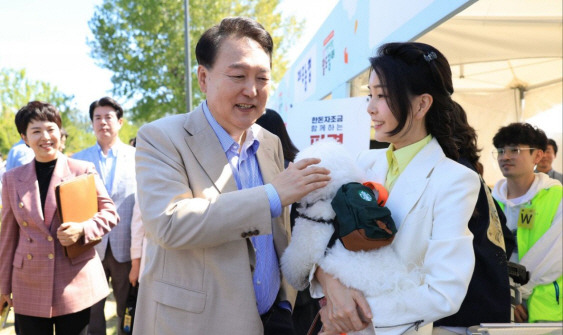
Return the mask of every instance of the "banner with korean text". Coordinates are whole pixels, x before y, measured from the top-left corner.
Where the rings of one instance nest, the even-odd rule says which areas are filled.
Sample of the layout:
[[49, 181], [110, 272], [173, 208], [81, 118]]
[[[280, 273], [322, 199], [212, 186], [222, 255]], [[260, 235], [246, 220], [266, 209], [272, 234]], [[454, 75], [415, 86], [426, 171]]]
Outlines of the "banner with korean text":
[[355, 98], [337, 99], [317, 101], [306, 101], [295, 104], [290, 113], [287, 113], [285, 121], [288, 132], [295, 145], [300, 149], [302, 149], [323, 138], [331, 138], [343, 144], [353, 156], [363, 150], [369, 149], [371, 120], [367, 112], [368, 97], [357, 97]]

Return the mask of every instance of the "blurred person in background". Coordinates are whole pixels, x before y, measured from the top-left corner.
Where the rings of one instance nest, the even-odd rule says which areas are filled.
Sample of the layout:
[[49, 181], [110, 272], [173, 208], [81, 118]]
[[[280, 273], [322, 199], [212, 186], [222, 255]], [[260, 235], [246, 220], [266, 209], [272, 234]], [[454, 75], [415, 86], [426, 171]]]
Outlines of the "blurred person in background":
[[556, 142], [552, 139], [548, 139], [547, 147], [542, 158], [538, 164], [537, 164], [535, 172], [542, 172], [546, 174], [551, 178], [556, 179], [563, 183], [563, 175], [552, 168], [552, 164], [557, 155], [558, 149]]
[[256, 120], [256, 124], [260, 125], [262, 127], [275, 135], [280, 139], [284, 156], [284, 167], [287, 168], [290, 162], [293, 162], [296, 156], [299, 151], [292, 141], [288, 133], [284, 122], [280, 115], [275, 111], [266, 107], [265, 113]]
[[32, 149], [28, 146], [26, 144], [22, 138], [15, 144], [14, 144], [10, 150], [6, 159], [6, 172], [14, 168], [28, 163], [32, 161], [34, 157], [34, 153]]
[[61, 128], [61, 138], [60, 145], [59, 149], [61, 153], [64, 153], [66, 146], [66, 142], [68, 138], [68, 134], [64, 128]]

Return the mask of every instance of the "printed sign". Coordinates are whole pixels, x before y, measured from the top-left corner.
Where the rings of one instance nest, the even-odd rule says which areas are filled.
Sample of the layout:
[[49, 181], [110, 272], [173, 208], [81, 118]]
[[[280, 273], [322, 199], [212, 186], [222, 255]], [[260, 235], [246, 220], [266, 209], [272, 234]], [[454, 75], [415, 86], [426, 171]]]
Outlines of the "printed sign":
[[[406, 41], [414, 39], [425, 31], [438, 24], [467, 5], [478, 0], [398, 0], [394, 1], [372, 0], [367, 1], [349, 0], [340, 0], [299, 57], [291, 66], [283, 79], [288, 85], [279, 86], [267, 105], [275, 109], [286, 108], [304, 101], [319, 100], [331, 95], [335, 98], [345, 98], [346, 94], [341, 88], [356, 76], [369, 68], [368, 57], [373, 56], [380, 43], [395, 41]], [[283, 95], [276, 94], [281, 90], [285, 91]]]
[[322, 70], [322, 76], [326, 76], [333, 68], [332, 64], [335, 57], [334, 36], [334, 30], [332, 30], [328, 36], [327, 36], [323, 42], [323, 47]]
[[316, 65], [316, 50], [313, 46], [309, 51], [302, 59], [301, 63], [297, 66], [295, 74], [295, 81], [294, 102], [298, 102], [306, 100], [310, 96], [315, 92], [316, 86], [316, 75], [315, 71]]
[[357, 98], [338, 99], [319, 101], [310, 101], [297, 104], [289, 110], [286, 116], [287, 128], [289, 135], [296, 146], [301, 150], [319, 140], [327, 138], [332, 138], [341, 143], [354, 155], [361, 151], [369, 148], [371, 120], [367, 112], [367, 101], [366, 97], [355, 97]]

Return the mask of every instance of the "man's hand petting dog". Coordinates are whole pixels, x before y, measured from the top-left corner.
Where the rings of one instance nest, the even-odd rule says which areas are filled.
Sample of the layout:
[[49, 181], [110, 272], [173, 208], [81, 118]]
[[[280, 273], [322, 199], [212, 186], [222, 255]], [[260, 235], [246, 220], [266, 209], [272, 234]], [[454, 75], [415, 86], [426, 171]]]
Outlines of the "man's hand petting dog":
[[306, 158], [288, 166], [288, 168], [281, 173], [277, 175], [271, 183], [277, 191], [283, 207], [299, 201], [302, 197], [315, 190], [326, 186], [330, 179], [329, 170], [318, 166], [313, 166], [321, 161], [317, 158]]

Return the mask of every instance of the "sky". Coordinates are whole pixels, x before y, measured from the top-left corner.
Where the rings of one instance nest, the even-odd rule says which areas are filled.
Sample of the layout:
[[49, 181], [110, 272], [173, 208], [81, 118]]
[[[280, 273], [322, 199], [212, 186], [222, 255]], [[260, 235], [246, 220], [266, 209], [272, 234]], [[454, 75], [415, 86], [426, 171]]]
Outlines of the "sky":
[[[111, 71], [98, 67], [96, 61], [90, 57], [90, 48], [86, 41], [93, 38], [88, 23], [94, 12], [95, 6], [101, 4], [103, 0], [0, 0], [0, 68], [25, 69], [27, 78], [34, 80], [47, 82], [56, 87], [65, 94], [74, 95], [76, 106], [79, 110], [86, 112], [90, 103], [103, 96], [112, 94]], [[291, 64], [307, 44], [338, 2], [338, 0], [282, 0], [280, 6], [283, 15], [294, 15], [299, 19], [305, 20], [305, 27], [302, 36], [288, 56]], [[310, 17], [304, 17], [307, 12]]]

